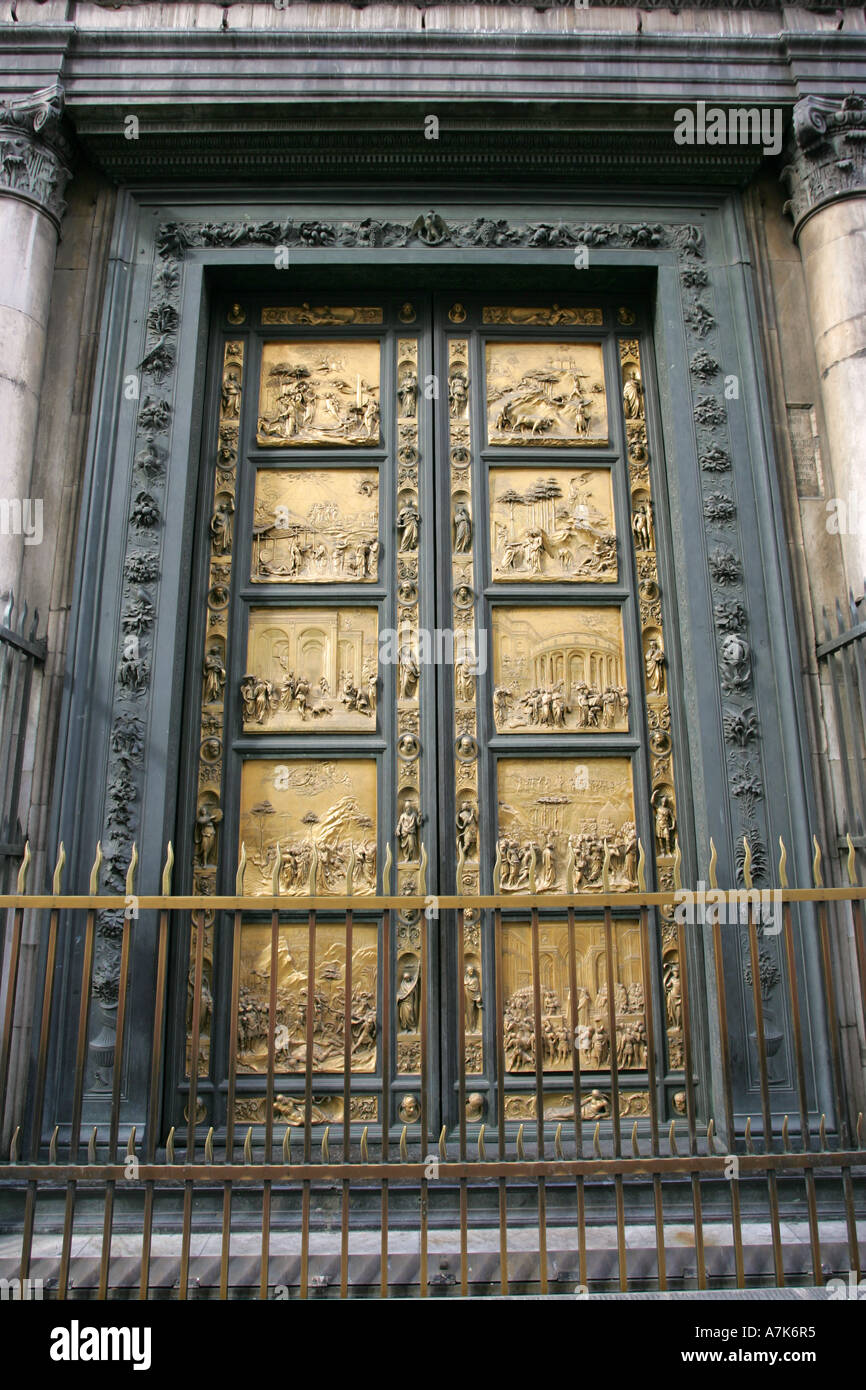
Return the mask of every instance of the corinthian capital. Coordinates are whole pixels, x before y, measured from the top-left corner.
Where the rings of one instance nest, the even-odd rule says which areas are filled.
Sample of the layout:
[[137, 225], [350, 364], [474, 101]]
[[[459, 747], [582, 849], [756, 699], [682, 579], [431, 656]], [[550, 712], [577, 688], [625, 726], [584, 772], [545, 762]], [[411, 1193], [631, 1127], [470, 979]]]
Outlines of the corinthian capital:
[[59, 83], [28, 95], [0, 103], [0, 193], [18, 197], [39, 207], [59, 226], [65, 207], [63, 195], [70, 174], [71, 148], [62, 128], [64, 93]]
[[819, 208], [842, 197], [866, 193], [866, 99], [853, 94], [840, 101], [808, 96], [797, 102], [793, 114], [793, 137], [789, 150], [790, 161], [781, 173], [790, 195], [787, 205], [797, 227], [805, 217]]

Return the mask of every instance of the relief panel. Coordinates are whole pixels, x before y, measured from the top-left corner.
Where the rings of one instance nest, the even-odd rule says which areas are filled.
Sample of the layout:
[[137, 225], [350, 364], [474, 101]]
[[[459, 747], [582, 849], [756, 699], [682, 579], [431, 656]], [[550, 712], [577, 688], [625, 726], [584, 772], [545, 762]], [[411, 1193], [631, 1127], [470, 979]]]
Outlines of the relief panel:
[[379, 483], [376, 469], [262, 469], [256, 473], [251, 572], [252, 582], [279, 583], [371, 583], [377, 580], [379, 553]]
[[315, 894], [345, 893], [347, 871], [352, 864], [355, 894], [374, 894], [376, 883], [376, 799], [377, 769], [375, 759], [343, 759], [328, 761], [318, 759], [249, 759], [243, 763], [241, 779], [240, 838], [247, 848], [246, 892], [254, 896], [271, 896], [276, 859], [280, 855], [280, 893], [305, 894], [313, 881]]
[[626, 687], [622, 621], [619, 609], [595, 606], [578, 607], [550, 606], [514, 607], [494, 606], [492, 612], [494, 697], [493, 701], [496, 730], [501, 733], [535, 733], [539, 731], [620, 732], [628, 730], [629, 697]]
[[542, 470], [493, 467], [489, 472], [491, 573], [493, 581], [576, 582], [617, 582], [617, 552], [611, 481], [609, 470], [553, 468]]
[[490, 342], [486, 344], [487, 426], [489, 444], [558, 446], [562, 447], [601, 446], [609, 440], [602, 349], [599, 343]]
[[267, 342], [263, 349], [260, 381], [257, 443], [263, 447], [334, 446], [376, 446], [380, 438], [379, 399], [380, 373], [380, 345], [378, 341], [345, 340], [339, 341]]
[[251, 608], [250, 613], [246, 673], [239, 682], [244, 732], [376, 731], [378, 616], [374, 608], [345, 608]]

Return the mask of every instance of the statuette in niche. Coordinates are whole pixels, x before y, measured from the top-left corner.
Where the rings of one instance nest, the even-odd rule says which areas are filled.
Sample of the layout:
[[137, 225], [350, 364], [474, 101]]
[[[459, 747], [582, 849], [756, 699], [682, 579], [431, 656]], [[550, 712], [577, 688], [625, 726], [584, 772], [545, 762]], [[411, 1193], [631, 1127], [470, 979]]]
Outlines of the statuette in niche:
[[213, 552], [218, 555], [224, 555], [231, 552], [232, 544], [232, 518], [235, 508], [234, 499], [229, 494], [222, 494], [218, 496], [214, 513], [210, 523], [210, 531], [212, 538]]
[[206, 655], [203, 667], [204, 685], [204, 703], [215, 703], [221, 701], [226, 679], [226, 674], [220, 647], [213, 645], [209, 649]]
[[452, 370], [448, 383], [450, 416], [454, 419], [459, 420], [467, 418], [468, 411], [469, 387], [468, 375], [464, 370]]
[[673, 855], [675, 848], [676, 820], [673, 799], [667, 792], [659, 788], [653, 794], [652, 800], [655, 810], [655, 832], [659, 853], [666, 855]]
[[643, 389], [637, 369], [629, 366], [626, 371], [623, 387], [623, 407], [626, 420], [630, 421], [641, 419], [643, 415]]
[[396, 523], [400, 533], [399, 540], [399, 549], [402, 552], [417, 550], [420, 524], [420, 514], [413, 502], [403, 506], [398, 513]]
[[658, 638], [652, 637], [647, 646], [645, 654], [645, 667], [647, 686], [648, 690], [655, 694], [663, 694], [665, 690], [665, 655]]
[[196, 848], [196, 865], [203, 868], [211, 865], [217, 839], [217, 827], [223, 817], [223, 812], [216, 806], [205, 802], [199, 807], [196, 818], [194, 834], [194, 840]]
[[412, 370], [407, 370], [401, 375], [398, 387], [399, 413], [402, 418], [411, 418], [415, 417], [418, 388], [418, 381], [416, 373]]
[[464, 978], [465, 1025], [467, 1033], [474, 1033], [480, 1031], [481, 1025], [481, 1013], [483, 1005], [480, 973], [477, 965], [470, 961], [465, 967]]
[[396, 829], [401, 858], [405, 861], [416, 861], [419, 855], [419, 834], [422, 817], [419, 808], [413, 803], [407, 802], [404, 806], [398, 819]]
[[464, 503], [456, 503], [454, 510], [454, 551], [458, 553], [465, 553], [471, 551], [472, 545], [472, 521], [468, 506]]
[[397, 989], [397, 1013], [400, 1032], [409, 1033], [417, 1032], [420, 1004], [420, 976], [418, 971], [407, 967], [403, 969]]

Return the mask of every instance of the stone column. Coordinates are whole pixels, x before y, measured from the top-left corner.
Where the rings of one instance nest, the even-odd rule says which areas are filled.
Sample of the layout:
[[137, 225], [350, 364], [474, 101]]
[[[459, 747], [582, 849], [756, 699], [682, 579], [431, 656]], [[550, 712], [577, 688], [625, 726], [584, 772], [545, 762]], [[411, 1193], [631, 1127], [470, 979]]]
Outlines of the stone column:
[[64, 211], [63, 194], [70, 172], [70, 147], [61, 130], [63, 90], [57, 85], [0, 105], [0, 342], [3, 346], [0, 379], [0, 602], [18, 585], [24, 544], [39, 543], [42, 529], [42, 499], [30, 497], [30, 489], [54, 265], [61, 220]]
[[802, 98], [795, 107], [791, 161], [781, 174], [791, 194], [787, 207], [794, 219], [794, 236], [801, 253], [821, 389], [826, 437], [829, 447], [832, 488], [827, 487], [829, 528], [840, 532], [848, 584], [856, 596], [863, 594], [866, 575], [866, 100], [852, 95], [839, 102], [811, 97]]

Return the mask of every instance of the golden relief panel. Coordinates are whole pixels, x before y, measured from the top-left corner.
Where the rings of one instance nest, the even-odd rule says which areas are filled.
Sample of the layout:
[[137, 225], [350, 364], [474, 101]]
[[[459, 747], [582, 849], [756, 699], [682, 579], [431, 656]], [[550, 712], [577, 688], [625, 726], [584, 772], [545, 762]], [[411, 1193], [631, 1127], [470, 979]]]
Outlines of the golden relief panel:
[[570, 758], [520, 760], [500, 757], [497, 765], [500, 884], [501, 892], [565, 892], [567, 867], [571, 860], [574, 891], [602, 891], [604, 863], [607, 856], [610, 887], [612, 892], [635, 890], [638, 853], [630, 759], [623, 757]]
[[383, 311], [381, 307], [367, 306], [349, 306], [333, 307], [329, 306], [311, 307], [307, 302], [296, 306], [270, 306], [262, 309], [262, 325], [287, 325], [320, 327], [341, 326], [351, 324], [381, 324], [383, 320]]
[[377, 639], [378, 617], [374, 608], [357, 607], [342, 609], [318, 608], [251, 608], [250, 613], [246, 673], [239, 682], [244, 732], [356, 731], [373, 732], [376, 726], [378, 649]]
[[[274, 1123], [292, 1128], [303, 1126], [305, 1122], [305, 1100], [303, 1095], [279, 1093], [274, 1096], [272, 1114]], [[342, 1095], [313, 1093], [311, 1100], [311, 1124], [316, 1125], [335, 1124], [343, 1120], [344, 1106]], [[234, 1115], [238, 1123], [265, 1124], [267, 1117], [267, 1096], [245, 1096], [236, 1097]], [[378, 1098], [373, 1095], [352, 1095], [350, 1099], [350, 1120], [360, 1124], [374, 1122], [378, 1117]]]
[[526, 326], [601, 326], [603, 322], [603, 310], [595, 307], [563, 307], [555, 303], [548, 308], [534, 308], [519, 306], [484, 306], [482, 313], [482, 321], [486, 324], [502, 324]]
[[375, 759], [341, 759], [329, 761], [319, 758], [278, 761], [271, 759], [248, 759], [243, 764], [241, 778], [240, 841], [246, 845], [247, 861], [245, 891], [252, 896], [272, 895], [278, 855], [280, 893], [305, 895], [312, 888], [316, 894], [344, 894], [350, 865], [355, 894], [374, 894], [376, 886], [376, 807], [377, 769]]
[[[616, 1035], [612, 1050], [610, 1031], [608, 974], [604, 927], [600, 924], [577, 925], [574, 932], [577, 993], [571, 1000], [568, 927], [564, 925], [543, 923], [539, 928], [538, 949], [541, 1002], [541, 1054], [545, 1071], [572, 1072], [572, 1045], [578, 1046], [581, 1071], [609, 1069], [613, 1049], [619, 1070], [645, 1069], [647, 1042], [639, 924], [616, 923], [612, 933]], [[510, 1072], [535, 1072], [536, 1048], [532, 938], [529, 926], [509, 925], [503, 928], [503, 976], [505, 1063]]]
[[493, 467], [489, 471], [491, 572], [493, 581], [576, 582], [615, 582], [617, 578], [617, 552], [611, 477], [608, 469], [571, 469], [559, 467], [541, 470]]
[[510, 607], [494, 606], [492, 610], [494, 719], [497, 732], [534, 733], [541, 731], [616, 732], [628, 729], [629, 698], [626, 687], [623, 631], [620, 610], [601, 606], [572, 607], [556, 606]]
[[596, 343], [487, 342], [486, 347], [487, 420], [489, 444], [573, 447], [599, 446], [609, 441], [602, 347]]
[[[591, 1122], [604, 1119], [612, 1114], [610, 1093], [594, 1088], [580, 1093], [580, 1112], [582, 1120]], [[544, 1093], [542, 1102], [544, 1119], [553, 1123], [573, 1121], [575, 1117], [574, 1097], [570, 1092], [560, 1093]], [[536, 1118], [536, 1095], [527, 1093], [513, 1093], [505, 1097], [505, 1118], [512, 1121], [531, 1120]], [[625, 1091], [619, 1090], [619, 1113], [621, 1118], [649, 1115], [649, 1099], [646, 1091]]]
[[377, 580], [379, 555], [379, 483], [376, 469], [261, 469], [256, 474], [252, 547], [251, 578], [253, 582], [289, 584], [340, 583], [372, 583]]
[[[316, 933], [315, 978], [310, 991], [307, 926], [280, 928], [276, 952], [277, 998], [275, 1040], [276, 1071], [281, 1072], [302, 1072], [306, 1064], [306, 1036], [308, 1000], [313, 1001], [313, 1064], [316, 1072], [343, 1072], [345, 1045], [346, 977], [345, 928], [318, 924]], [[237, 1052], [239, 1073], [267, 1071], [268, 1041], [268, 1014], [271, 971], [271, 929], [269, 924], [243, 923], [241, 941]], [[352, 1071], [367, 1072], [375, 1071], [377, 1038], [377, 927], [355, 926], [353, 935], [351, 994]]]
[[375, 446], [380, 440], [379, 396], [380, 380], [380, 344], [378, 340], [343, 340], [329, 341], [268, 342], [263, 349], [260, 381], [257, 444], [267, 447], [330, 446]]

